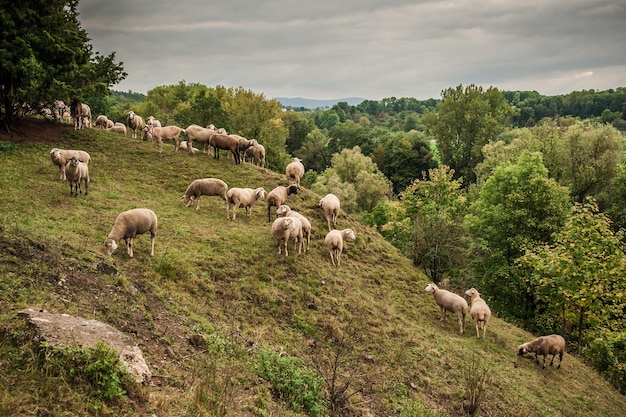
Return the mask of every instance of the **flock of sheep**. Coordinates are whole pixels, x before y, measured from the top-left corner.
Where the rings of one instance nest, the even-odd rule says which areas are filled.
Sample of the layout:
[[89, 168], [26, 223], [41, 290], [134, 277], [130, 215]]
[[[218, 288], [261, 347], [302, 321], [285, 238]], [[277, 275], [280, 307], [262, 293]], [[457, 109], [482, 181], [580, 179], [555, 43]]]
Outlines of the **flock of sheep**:
[[[293, 241], [293, 248], [299, 255], [309, 250], [311, 237], [311, 223], [306, 217], [286, 205], [287, 198], [300, 191], [300, 183], [305, 171], [300, 159], [295, 158], [286, 166], [285, 173], [289, 185], [276, 187], [267, 194], [264, 188], [229, 188], [223, 180], [216, 178], [203, 178], [194, 180], [187, 188], [181, 199], [187, 208], [196, 201], [196, 210], [200, 209], [200, 197], [205, 196], [217, 196], [223, 199], [226, 205], [226, 219], [235, 221], [237, 209], [245, 208], [247, 217], [251, 218], [251, 208], [260, 199], [267, 198], [267, 214], [271, 227], [271, 233], [277, 242], [279, 255], [288, 256], [288, 244]], [[215, 147], [214, 158], [219, 158], [219, 149], [226, 149], [230, 151], [236, 164], [241, 162], [241, 153], [249, 156], [263, 168], [265, 160], [265, 149], [255, 139], [251, 140], [235, 135], [228, 135], [223, 128], [217, 130], [212, 124], [206, 128], [196, 125], [183, 129], [176, 126], [162, 126], [158, 120], [151, 116], [144, 122], [140, 116], [131, 111], [126, 120], [134, 138], [138, 134], [149, 140], [156, 140], [161, 153], [163, 140], [174, 140], [176, 152], [181, 146], [191, 154], [198, 150], [192, 146], [194, 141], [204, 146], [204, 151], [211, 147]], [[459, 334], [464, 334], [467, 310], [474, 321], [477, 337], [485, 337], [488, 323], [491, 316], [491, 310], [474, 287], [464, 293], [470, 297], [471, 309], [463, 297], [430, 283], [424, 290], [432, 294], [440, 310], [440, 320], [445, 321], [447, 311], [456, 315], [459, 325]], [[154, 247], [158, 222], [156, 214], [148, 208], [138, 208], [119, 213], [104, 244], [106, 254], [110, 256], [117, 248], [120, 241], [125, 239], [128, 257], [133, 257], [133, 242], [137, 235], [150, 232], [151, 238], [151, 256], [154, 256]], [[64, 150], [55, 148], [50, 151], [51, 161], [59, 167], [59, 179], [68, 181], [70, 185], [70, 195], [75, 196], [84, 189], [88, 195], [89, 176], [88, 167], [91, 157], [87, 152], [80, 150]], [[333, 194], [327, 194], [318, 204], [323, 211], [329, 230], [324, 239], [333, 266], [339, 267], [344, 241], [356, 241], [356, 235], [352, 229], [336, 230], [336, 223], [340, 208], [340, 200]], [[559, 370], [565, 350], [565, 340], [559, 334], [539, 337], [518, 347], [518, 355], [535, 354], [535, 360], [538, 364], [538, 355], [544, 355], [543, 369], [548, 355], [552, 355], [551, 366], [556, 355], [559, 355]], [[117, 125], [101, 114], [96, 120], [95, 126], [126, 135], [126, 126], [121, 123]], [[179, 143], [179, 136], [183, 131], [189, 140]], [[272, 206], [276, 208], [276, 219], [272, 222]], [[81, 115], [79, 126], [85, 121]]]
[[[484, 340], [488, 323], [491, 316], [491, 311], [484, 299], [482, 299], [477, 289], [472, 288], [464, 292], [470, 299], [471, 309], [468, 305], [467, 301], [462, 296], [447, 290], [439, 288], [436, 284], [430, 282], [425, 289], [426, 292], [432, 293], [437, 304], [440, 308], [440, 321], [446, 321], [446, 312], [454, 313], [457, 318], [460, 327], [459, 334], [463, 334], [465, 329], [466, 314], [468, 310], [475, 324], [476, 334], [479, 339], [481, 331]], [[548, 355], [553, 355], [550, 364], [552, 367], [556, 355], [559, 355], [559, 363], [556, 369], [560, 369], [563, 356], [565, 352], [565, 341], [563, 337], [559, 335], [554, 334], [547, 336], [541, 336], [530, 342], [524, 343], [518, 347], [518, 355], [522, 356], [528, 353], [535, 353], [534, 359], [538, 364], [538, 355], [543, 355], [543, 368], [545, 368], [546, 359]]]

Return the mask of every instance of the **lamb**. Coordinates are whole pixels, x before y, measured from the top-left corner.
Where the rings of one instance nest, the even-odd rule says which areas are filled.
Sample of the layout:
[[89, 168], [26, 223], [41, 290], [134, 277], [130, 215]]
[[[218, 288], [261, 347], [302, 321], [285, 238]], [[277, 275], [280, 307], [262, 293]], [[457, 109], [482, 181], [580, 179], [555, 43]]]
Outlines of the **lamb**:
[[480, 294], [475, 288], [471, 288], [464, 293], [471, 297], [471, 302], [470, 315], [474, 321], [477, 334], [477, 337], [480, 337], [479, 329], [482, 329], [483, 333], [483, 340], [485, 337], [486, 331], [489, 320], [491, 315], [491, 311], [484, 299], [480, 298]]
[[298, 249], [298, 254], [301, 254], [302, 250], [302, 244], [303, 238], [302, 225], [299, 219], [295, 217], [280, 217], [273, 222], [271, 231], [273, 236], [278, 242], [278, 254], [282, 254], [281, 242], [284, 242], [284, 248], [285, 256], [288, 256], [288, 242], [293, 239], [294, 243], [294, 250]]
[[289, 163], [286, 168], [286, 174], [288, 182], [291, 183], [292, 178], [299, 189], [300, 187], [300, 181], [304, 174], [304, 166], [299, 158], [293, 158], [293, 162]]
[[[179, 149], [186, 150], [188, 150], [188, 141], [181, 141], [179, 145]], [[199, 151], [199, 149], [194, 147], [193, 150], [194, 153]]]
[[[89, 176], [87, 164], [82, 161], [76, 156], [72, 156], [68, 161], [66, 165], [66, 176], [69, 182], [70, 186], [70, 196], [78, 196], [79, 189], [82, 194], [82, 189], [80, 183], [83, 182], [85, 190], [85, 195], [89, 194], [88, 193]], [[75, 190], [75, 193], [72, 191]]]
[[105, 129], [105, 130], [110, 131], [110, 132], [122, 135], [126, 137], [127, 135], [127, 130], [125, 125], [121, 124], [116, 124], [114, 125]]
[[264, 146], [258, 143], [248, 148], [245, 152], [245, 157], [251, 158], [251, 162], [255, 165], [259, 165], [260, 167], [264, 168], [266, 152]]
[[[177, 126], [169, 125], [171, 126], [160, 127], [150, 126], [146, 126], [144, 129], [149, 140], [153, 140], [156, 139], [159, 148], [158, 152], [162, 154], [162, 146], [163, 140], [172, 140], [175, 142], [175, 146], [174, 151], [177, 152], [179, 148], [179, 137], [181, 132], [185, 134], [186, 130], [182, 129]], [[191, 146], [191, 143], [187, 144]]]
[[297, 194], [299, 190], [296, 185], [291, 185], [287, 187], [285, 186], [278, 186], [271, 190], [267, 197], [267, 205], [268, 219], [268, 223], [271, 222], [271, 207], [275, 207], [277, 208], [285, 203], [288, 196], [292, 194]]
[[50, 152], [50, 156], [53, 164], [59, 166], [59, 180], [66, 180], [66, 165], [70, 158], [74, 156], [88, 165], [91, 159], [90, 155], [86, 152], [81, 150], [66, 150], [57, 148], [53, 148]]
[[137, 114], [132, 110], [127, 113], [127, 123], [129, 128], [131, 132], [131, 137], [136, 139], [137, 135], [137, 131], [141, 133], [143, 139], [143, 130], [145, 125], [142, 117]]
[[458, 320], [460, 328], [459, 334], [463, 334], [465, 326], [466, 316], [468, 309], [468, 305], [465, 299], [458, 295], [444, 289], [439, 289], [437, 285], [431, 282], [424, 290], [428, 292], [432, 292], [436, 302], [440, 309], [440, 321], [447, 321], [446, 315], [447, 311], [453, 312], [456, 316]]
[[227, 195], [226, 207], [227, 215], [227, 219], [229, 218], [230, 208], [230, 204], [234, 205], [232, 220], [235, 220], [237, 209], [241, 206], [245, 207], [248, 218], [251, 218], [251, 207], [259, 198], [262, 199], [266, 197], [266, 192], [263, 186], [255, 189], [247, 188], [232, 188], [228, 190]]
[[328, 232], [326, 236], [324, 241], [327, 248], [330, 254], [332, 265], [339, 267], [340, 265], [340, 256], [343, 250], [343, 245], [345, 240], [356, 241], [356, 235], [352, 229], [336, 230], [336, 229]]
[[[329, 231], [336, 227], [336, 221], [340, 208], [340, 203], [338, 197], [333, 194], [328, 194], [320, 200], [319, 206], [323, 209], [328, 225]], [[332, 222], [332, 227], [330, 226]]]
[[312, 227], [310, 221], [304, 216], [296, 211], [291, 210], [290, 206], [284, 205], [280, 205], [276, 211], [277, 216], [283, 215], [286, 217], [295, 217], [299, 219], [302, 225], [302, 229], [304, 240], [303, 244], [303, 248], [305, 253], [307, 252], [310, 245], [310, 241], [311, 231]]
[[206, 128], [204, 128], [198, 125], [192, 124], [185, 129], [185, 133], [188, 139], [187, 148], [188, 153], [191, 154], [197, 150], [193, 146], [194, 141], [205, 144], [204, 145], [205, 154], [210, 141], [212, 136], [218, 134], [216, 130], [210, 126]]
[[535, 362], [538, 363], [538, 355], [544, 355], [542, 369], [545, 369], [546, 365], [546, 357], [551, 354], [552, 358], [550, 364], [552, 366], [556, 355], [559, 354], [559, 363], [556, 369], [560, 369], [565, 351], [565, 340], [562, 336], [555, 334], [547, 336], [541, 336], [530, 342], [524, 343], [518, 347], [518, 355], [522, 356], [528, 353], [535, 353]]
[[105, 247], [105, 253], [109, 256], [117, 249], [119, 241], [124, 239], [126, 242], [128, 256], [133, 258], [133, 242], [137, 235], [150, 232], [151, 236], [151, 251], [150, 255], [154, 257], [154, 247], [158, 222], [156, 214], [151, 210], [147, 208], [135, 208], [121, 213], [117, 216], [112, 229], [104, 243]]
[[[223, 180], [215, 178], [204, 178], [200, 179], [196, 179], [189, 185], [181, 199], [187, 208], [195, 199], [196, 203], [196, 210], [199, 210], [200, 197], [204, 195], [209, 196], [220, 196], [226, 203], [227, 197], [228, 186]], [[228, 211], [227, 213], [227, 219], [228, 217]]]

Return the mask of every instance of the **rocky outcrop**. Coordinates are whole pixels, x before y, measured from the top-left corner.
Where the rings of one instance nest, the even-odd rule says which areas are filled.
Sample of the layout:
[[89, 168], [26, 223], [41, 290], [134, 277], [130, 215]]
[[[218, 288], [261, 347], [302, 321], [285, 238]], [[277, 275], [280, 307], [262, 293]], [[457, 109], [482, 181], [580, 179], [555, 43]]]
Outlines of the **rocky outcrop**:
[[78, 345], [83, 348], [94, 349], [99, 340], [117, 352], [120, 362], [124, 364], [128, 373], [134, 378], [137, 383], [147, 383], [151, 377], [151, 373], [144, 359], [140, 349], [130, 336], [118, 330], [111, 326], [96, 320], [90, 320], [66, 314], [54, 314], [38, 308], [28, 308], [19, 312], [18, 316], [26, 319], [28, 323], [36, 329], [36, 336], [40, 342], [45, 341], [51, 348], [61, 348]]

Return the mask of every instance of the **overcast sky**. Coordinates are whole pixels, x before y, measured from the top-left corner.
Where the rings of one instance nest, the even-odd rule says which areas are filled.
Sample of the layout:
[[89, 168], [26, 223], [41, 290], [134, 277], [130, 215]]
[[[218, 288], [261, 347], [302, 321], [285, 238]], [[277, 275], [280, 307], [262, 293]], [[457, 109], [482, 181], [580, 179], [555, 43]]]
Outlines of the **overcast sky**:
[[105, 55], [115, 52], [117, 60], [123, 62], [128, 77], [113, 89], [146, 93], [155, 86], [176, 84], [181, 81], [209, 86], [242, 87], [267, 97], [301, 97], [313, 99], [330, 99], [356, 97], [374, 100], [391, 97], [440, 98], [442, 89], [473, 84], [505, 90], [534, 90], [544, 95], [557, 95], [585, 89], [603, 90], [626, 86], [626, 0], [590, 0], [299, 0], [79, 0], [79, 19], [95, 50]]

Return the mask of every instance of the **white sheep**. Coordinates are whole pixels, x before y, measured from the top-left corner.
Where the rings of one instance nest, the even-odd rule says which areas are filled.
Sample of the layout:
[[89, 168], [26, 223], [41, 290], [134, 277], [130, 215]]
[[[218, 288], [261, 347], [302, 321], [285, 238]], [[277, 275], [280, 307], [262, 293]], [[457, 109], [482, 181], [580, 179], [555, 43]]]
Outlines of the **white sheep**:
[[299, 190], [300, 186], [300, 181], [304, 174], [305, 169], [301, 159], [297, 158], [293, 158], [293, 162], [289, 163], [286, 168], [286, 173], [287, 181], [291, 183], [292, 178]]
[[279, 217], [273, 222], [271, 230], [274, 237], [278, 242], [278, 252], [279, 256], [282, 252], [281, 246], [284, 246], [285, 256], [288, 256], [288, 242], [293, 239], [294, 243], [294, 250], [298, 250], [298, 254], [301, 254], [303, 237], [302, 225], [299, 219], [295, 217]]
[[105, 115], [99, 115], [96, 119], [93, 126], [98, 127], [103, 129], [107, 127], [107, 121], [109, 120], [107, 116]]
[[[179, 149], [184, 150], [188, 150], [188, 142], [186, 141], [181, 141], [179, 145]], [[194, 147], [193, 150], [194, 153], [199, 151], [199, 149]]]
[[248, 148], [245, 152], [244, 156], [250, 158], [250, 162], [263, 168], [264, 168], [266, 154], [265, 147], [257, 142], [258, 143]]
[[477, 337], [480, 337], [480, 333], [479, 330], [482, 329], [483, 333], [483, 338], [485, 338], [486, 331], [489, 320], [491, 316], [491, 311], [484, 299], [482, 299], [479, 292], [475, 288], [471, 288], [464, 293], [470, 297], [470, 306], [470, 315], [474, 321], [477, 335]]
[[192, 146], [195, 141], [204, 145], [203, 147], [204, 153], [207, 153], [207, 149], [209, 148], [209, 143], [212, 136], [218, 134], [218, 132], [213, 125], [208, 126], [210, 127], [205, 128], [195, 124], [191, 124], [184, 130], [188, 140], [187, 147], [188, 154], [194, 153], [198, 150]]
[[161, 122], [153, 116], [148, 116], [146, 119], [146, 125], [148, 125], [156, 127], [162, 127]]
[[[200, 197], [204, 195], [207, 196], [220, 196], [226, 203], [227, 197], [228, 185], [223, 180], [215, 178], [203, 178], [194, 180], [187, 188], [181, 199], [187, 208], [195, 199], [196, 203], [196, 210], [199, 210]], [[227, 212], [227, 219], [228, 217], [228, 210]]]
[[106, 127], [105, 130], [110, 131], [110, 132], [122, 135], [126, 137], [127, 135], [127, 130], [125, 125], [121, 124], [116, 124], [110, 127]]
[[271, 207], [275, 207], [277, 208], [285, 203], [288, 196], [294, 194], [298, 194], [299, 188], [295, 185], [288, 186], [278, 186], [271, 190], [267, 197], [267, 203], [268, 223], [271, 222]]
[[340, 256], [343, 250], [344, 241], [349, 240], [353, 241], [356, 240], [356, 236], [353, 230], [349, 229], [337, 230], [336, 229], [328, 232], [326, 236], [324, 241], [326, 247], [330, 254], [331, 260], [333, 266], [340, 266]]
[[50, 157], [53, 164], [59, 166], [59, 180], [66, 180], [66, 165], [70, 158], [74, 156], [88, 165], [91, 159], [90, 155], [86, 152], [81, 150], [66, 150], [57, 148], [53, 148], [50, 152]]
[[323, 209], [328, 225], [329, 231], [336, 227], [336, 221], [340, 208], [340, 202], [337, 196], [333, 194], [328, 194], [320, 200], [319, 206]]
[[105, 252], [109, 257], [117, 248], [119, 243], [123, 238], [126, 242], [128, 257], [133, 257], [133, 242], [137, 235], [150, 232], [151, 236], [151, 251], [150, 255], [154, 257], [154, 249], [156, 234], [158, 223], [156, 214], [152, 210], [145, 208], [137, 208], [122, 212], [116, 218], [112, 229], [104, 243], [105, 247]]
[[[65, 170], [67, 179], [70, 185], [70, 196], [78, 196], [79, 190], [82, 194], [81, 181], [82, 181], [84, 185], [85, 193], [83, 194], [88, 195], [89, 175], [88, 168], [87, 164], [80, 160], [76, 156], [72, 156], [69, 160], [66, 165], [66, 170]], [[74, 189], [75, 193], [72, 193]]]
[[543, 355], [543, 369], [545, 369], [546, 364], [545, 364], [547, 355], [553, 355], [550, 364], [552, 366], [556, 355], [559, 354], [559, 363], [556, 369], [560, 369], [564, 353], [565, 353], [565, 340], [562, 336], [555, 334], [547, 336], [541, 336], [530, 342], [524, 343], [518, 347], [518, 355], [522, 356], [528, 353], [535, 353], [535, 362], [538, 363], [538, 355]]
[[310, 245], [310, 241], [311, 233], [312, 226], [309, 220], [304, 216], [296, 211], [292, 210], [289, 206], [283, 204], [277, 208], [276, 212], [277, 216], [294, 217], [298, 218], [302, 224], [302, 229], [304, 241], [303, 244], [303, 249], [306, 254]]
[[227, 219], [231, 217], [229, 216], [231, 203], [234, 207], [232, 216], [232, 220], [235, 220], [237, 209], [241, 206], [245, 207], [246, 211], [247, 217], [251, 219], [251, 207], [257, 200], [265, 198], [266, 192], [263, 186], [255, 189], [247, 188], [232, 188], [228, 190], [227, 195], [226, 207]]
[[137, 114], [132, 110], [127, 113], [127, 123], [129, 128], [131, 132], [131, 138], [137, 138], [137, 132], [139, 132], [143, 139], [143, 131], [145, 124], [142, 117]]
[[468, 309], [468, 305], [466, 301], [463, 297], [444, 289], [439, 289], [437, 285], [431, 282], [425, 289], [425, 291], [433, 293], [433, 295], [437, 304], [440, 308], [440, 321], [447, 321], [446, 312], [449, 311], [454, 313], [458, 320], [460, 328], [459, 334], [463, 334], [465, 326], [466, 316]]
[[158, 145], [158, 152], [162, 154], [162, 144], [164, 140], [171, 140], [175, 142], [175, 146], [174, 150], [176, 153], [179, 149], [179, 137], [181, 132], [185, 134], [185, 130], [177, 126], [172, 125], [163, 127], [158, 127], [145, 125], [144, 129], [146, 136], [149, 140], [156, 140]]
[[109, 119], [106, 120], [106, 124], [105, 128], [108, 128], [106, 129], [113, 127], [115, 125], [113, 121]]

